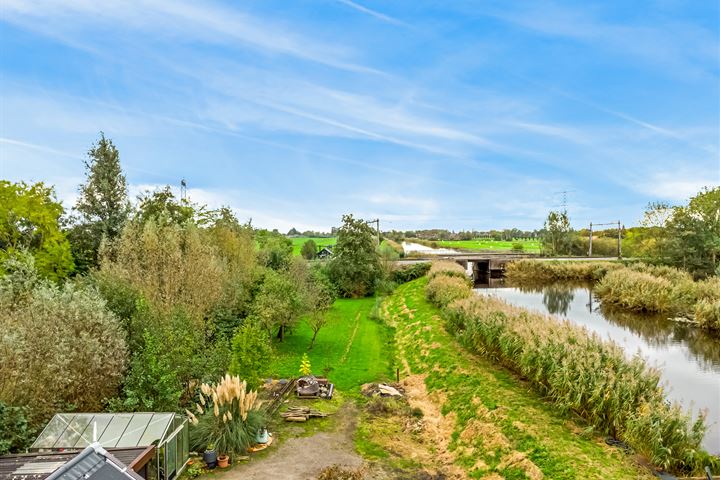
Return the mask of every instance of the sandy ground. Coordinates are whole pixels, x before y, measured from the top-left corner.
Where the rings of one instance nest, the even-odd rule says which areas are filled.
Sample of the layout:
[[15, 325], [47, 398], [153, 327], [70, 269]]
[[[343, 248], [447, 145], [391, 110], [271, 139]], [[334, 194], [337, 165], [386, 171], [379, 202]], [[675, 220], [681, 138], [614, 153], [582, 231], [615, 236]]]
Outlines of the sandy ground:
[[279, 447], [271, 446], [272, 451], [264, 458], [250, 461], [247, 465], [238, 466], [217, 478], [225, 480], [315, 480], [323, 468], [333, 465], [341, 465], [349, 467], [358, 467], [364, 464], [363, 459], [354, 451], [353, 438], [357, 417], [356, 407], [349, 402], [337, 412], [339, 423], [336, 430], [331, 432], [322, 432], [308, 437], [292, 438], [280, 442]]

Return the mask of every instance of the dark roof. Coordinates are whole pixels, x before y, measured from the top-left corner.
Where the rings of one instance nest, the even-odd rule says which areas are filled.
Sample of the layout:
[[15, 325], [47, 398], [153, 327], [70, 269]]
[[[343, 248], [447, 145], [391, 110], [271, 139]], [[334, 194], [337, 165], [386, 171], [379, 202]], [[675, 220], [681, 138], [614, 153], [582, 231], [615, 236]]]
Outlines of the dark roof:
[[[105, 450], [95, 444], [81, 451], [76, 450], [60, 452], [21, 454], [0, 456], [0, 480], [75, 480], [85, 478], [95, 480], [123, 480], [130, 479], [137, 480], [142, 478], [128, 468], [126, 472], [120, 471], [144, 456], [147, 462], [146, 448], [137, 447]], [[145, 464], [140, 462], [135, 468], [141, 469]], [[122, 476], [116, 476], [118, 471]], [[87, 478], [84, 474], [91, 474]]]

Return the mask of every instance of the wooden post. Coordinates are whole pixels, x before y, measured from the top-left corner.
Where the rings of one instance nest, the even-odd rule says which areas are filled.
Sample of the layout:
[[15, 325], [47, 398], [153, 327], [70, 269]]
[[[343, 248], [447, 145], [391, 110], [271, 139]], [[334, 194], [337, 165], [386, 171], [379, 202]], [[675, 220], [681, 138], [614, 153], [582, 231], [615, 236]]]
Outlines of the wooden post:
[[589, 246], [588, 257], [592, 257], [592, 243], [593, 239], [592, 222], [590, 222], [589, 235]]
[[618, 236], [617, 241], [618, 259], [622, 258], [621, 241], [621, 223], [622, 222], [618, 221]]
[[399, 367], [397, 367], [396, 370], [396, 380], [399, 384], [400, 378]]

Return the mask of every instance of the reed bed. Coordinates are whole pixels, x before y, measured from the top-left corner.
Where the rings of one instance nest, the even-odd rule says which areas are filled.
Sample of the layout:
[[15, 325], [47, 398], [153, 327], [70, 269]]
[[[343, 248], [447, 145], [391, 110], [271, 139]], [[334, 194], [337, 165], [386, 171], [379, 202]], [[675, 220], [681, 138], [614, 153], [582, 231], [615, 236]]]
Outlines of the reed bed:
[[426, 297], [430, 302], [439, 307], [443, 307], [456, 300], [469, 297], [472, 293], [471, 286], [467, 280], [455, 276], [441, 275], [437, 275], [430, 280], [426, 288]]
[[520, 282], [542, 282], [566, 280], [591, 280], [596, 282], [595, 292], [604, 302], [629, 311], [661, 313], [693, 320], [703, 328], [720, 331], [720, 278], [715, 277], [701, 281], [694, 281], [690, 274], [672, 267], [633, 263], [626, 266], [615, 262], [588, 262], [566, 261], [545, 262], [532, 260], [519, 260], [506, 265], [508, 279]]
[[433, 261], [428, 274], [430, 279], [432, 279], [439, 275], [457, 277], [468, 281], [468, 275], [465, 269], [459, 264], [453, 261], [441, 260]]
[[525, 377], [539, 390], [563, 410], [575, 412], [600, 430], [623, 440], [658, 466], [680, 472], [697, 472], [707, 464], [718, 464], [718, 460], [708, 455], [700, 446], [705, 430], [704, 417], [692, 422], [691, 417], [678, 406], [667, 402], [659, 385], [660, 377], [658, 371], [650, 367], [638, 356], [628, 360], [619, 346], [570, 323], [512, 306], [500, 300], [483, 296], [472, 296], [449, 304], [443, 311], [449, 329], [468, 349], [494, 358], [507, 367]]
[[508, 263], [506, 267], [506, 276], [512, 280], [527, 281], [584, 280], [597, 280], [603, 277], [608, 271], [623, 268], [622, 264], [615, 262], [600, 261], [596, 262], [592, 261], [548, 261], [526, 260], [519, 260]]

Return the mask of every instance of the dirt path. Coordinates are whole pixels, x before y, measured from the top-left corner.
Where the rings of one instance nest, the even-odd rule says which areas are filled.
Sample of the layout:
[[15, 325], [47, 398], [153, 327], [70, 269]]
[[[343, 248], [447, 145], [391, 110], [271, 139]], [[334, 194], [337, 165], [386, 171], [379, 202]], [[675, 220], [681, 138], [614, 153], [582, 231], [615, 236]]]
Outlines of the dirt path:
[[364, 461], [355, 451], [353, 443], [353, 436], [356, 426], [358, 412], [352, 402], [348, 402], [337, 412], [338, 424], [334, 431], [318, 433], [308, 437], [292, 438], [282, 441], [279, 446], [272, 446], [266, 457], [252, 460], [246, 465], [238, 466], [216, 478], [227, 480], [315, 480], [323, 468], [333, 465], [341, 465], [349, 467], [360, 467]]

